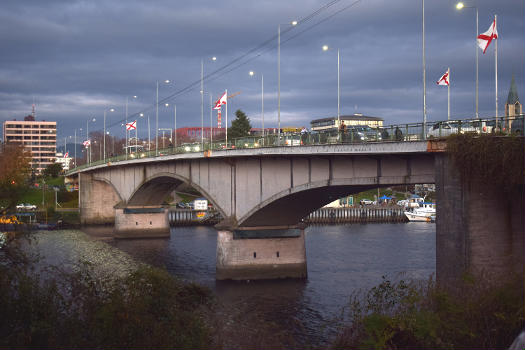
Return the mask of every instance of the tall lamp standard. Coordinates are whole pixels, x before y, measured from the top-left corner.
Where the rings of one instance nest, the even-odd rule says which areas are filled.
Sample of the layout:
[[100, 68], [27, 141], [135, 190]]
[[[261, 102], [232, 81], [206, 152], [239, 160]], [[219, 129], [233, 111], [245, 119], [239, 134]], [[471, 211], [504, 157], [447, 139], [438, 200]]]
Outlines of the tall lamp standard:
[[[337, 128], [339, 128], [340, 124], [340, 51], [338, 47], [337, 52]], [[329, 45], [324, 45], [322, 48], [323, 51], [327, 51], [333, 49], [328, 46]]]
[[[158, 102], [159, 94], [159, 81], [156, 81], [156, 124], [156, 134], [155, 132], [156, 141], [155, 139], [156, 145], [156, 156], [158, 156], [158, 110], [159, 100]], [[164, 83], [168, 84], [169, 82], [170, 84], [170, 80], [164, 80]]]
[[479, 56], [478, 49], [477, 38], [479, 34], [479, 19], [477, 3], [476, 0], [474, 6], [465, 6], [463, 2], [459, 2], [455, 5], [457, 10], [461, 10], [465, 8], [471, 8], [476, 10], [476, 35], [474, 43], [475, 43], [476, 61], [476, 75], [475, 98], [475, 114], [476, 118], [479, 118], [478, 107], [478, 97], [479, 99], [478, 86], [479, 83], [478, 74], [479, 67], [478, 62], [478, 54]]
[[[280, 94], [280, 47], [281, 39], [280, 41], [281, 31], [281, 24], [279, 24], [278, 27], [278, 146], [280, 146]], [[286, 23], [289, 25], [295, 26], [299, 23], [295, 20], [290, 23]]]
[[[108, 110], [106, 109], [104, 110], [103, 121], [104, 126], [103, 137], [103, 157], [105, 163], [106, 155], [106, 147], [105, 149], [106, 143], [106, 114]], [[112, 107], [111, 109], [110, 107], [109, 112], [113, 112], [115, 111]]]
[[[264, 144], [265, 131], [264, 122], [264, 76], [265, 75], [261, 74], [261, 108], [262, 128], [262, 132], [263, 146]], [[255, 74], [255, 72], [254, 71], [250, 71], [249, 74], [250, 76], [254, 76]]]

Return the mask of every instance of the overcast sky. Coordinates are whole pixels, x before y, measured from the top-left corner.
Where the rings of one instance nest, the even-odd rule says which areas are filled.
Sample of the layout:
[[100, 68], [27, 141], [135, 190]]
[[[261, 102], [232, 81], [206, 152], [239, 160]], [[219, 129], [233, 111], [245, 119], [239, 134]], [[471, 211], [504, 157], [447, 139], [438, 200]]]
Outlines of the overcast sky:
[[[75, 129], [85, 128], [86, 121], [94, 117], [89, 130], [102, 129], [103, 109], [113, 107], [116, 111], [107, 115], [110, 133], [125, 136], [121, 123], [125, 117], [125, 100], [130, 97], [129, 115], [144, 112], [154, 129], [156, 81], [171, 80], [170, 84], [160, 84], [159, 95], [161, 100], [167, 98], [170, 107], [159, 106], [159, 128], [173, 127], [173, 103], [177, 105], [177, 127], [201, 126], [200, 78], [202, 59], [204, 63], [204, 90], [216, 100], [226, 88], [229, 94], [240, 92], [230, 102], [228, 109], [230, 123], [237, 108], [247, 113], [254, 127], [261, 126], [261, 75], [264, 75], [264, 105], [265, 127], [277, 126], [277, 27], [281, 23], [281, 126], [308, 126], [312, 119], [335, 116], [337, 112], [337, 48], [341, 56], [341, 114], [359, 113], [384, 118], [386, 124], [419, 122], [423, 120], [422, 43], [422, 0], [273, 0], [259, 1], [207, 0], [185, 1], [85, 0], [1, 0], [0, 8], [0, 120], [21, 119], [31, 112], [31, 104], [35, 101], [37, 120], [57, 120], [59, 137], [72, 136]], [[453, 0], [427, 0], [425, 4], [426, 68], [427, 80], [427, 113], [429, 121], [447, 119], [447, 88], [435, 83], [449, 66], [451, 68], [451, 113], [453, 118], [473, 118], [475, 107], [475, 9], [469, 8], [458, 11]], [[519, 97], [525, 99], [525, 2], [521, 0], [477, 0], [480, 33], [486, 31], [497, 13], [498, 44], [499, 115], [503, 114], [512, 75], [515, 75]], [[495, 116], [494, 52], [492, 43], [486, 54], [479, 53], [479, 112], [481, 116]], [[209, 95], [204, 96], [204, 126], [210, 125]], [[139, 135], [147, 135], [145, 117], [138, 119]], [[304, 21], [292, 28], [286, 24], [295, 19]], [[321, 48], [324, 43], [335, 49], [324, 53]], [[251, 69], [257, 73], [252, 78], [248, 73]], [[467, 6], [476, 5], [475, 1], [467, 2]]]

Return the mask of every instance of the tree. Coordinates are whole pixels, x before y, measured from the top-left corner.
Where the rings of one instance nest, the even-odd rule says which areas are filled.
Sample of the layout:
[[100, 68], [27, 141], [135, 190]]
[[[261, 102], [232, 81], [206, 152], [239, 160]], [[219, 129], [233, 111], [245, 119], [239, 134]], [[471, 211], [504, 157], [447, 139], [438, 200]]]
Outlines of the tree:
[[2, 202], [2, 206], [10, 207], [14, 207], [27, 189], [26, 181], [30, 174], [30, 154], [21, 145], [10, 143], [0, 144], [0, 198]]
[[51, 177], [55, 178], [58, 177], [62, 170], [62, 164], [60, 163], [52, 163], [54, 164], [49, 164], [45, 169], [43, 174], [45, 175], [43, 176]]
[[232, 125], [228, 132], [229, 135], [232, 139], [240, 137], [248, 136], [252, 127], [249, 119], [243, 111], [237, 110], [235, 113], [236, 119], [232, 121]]

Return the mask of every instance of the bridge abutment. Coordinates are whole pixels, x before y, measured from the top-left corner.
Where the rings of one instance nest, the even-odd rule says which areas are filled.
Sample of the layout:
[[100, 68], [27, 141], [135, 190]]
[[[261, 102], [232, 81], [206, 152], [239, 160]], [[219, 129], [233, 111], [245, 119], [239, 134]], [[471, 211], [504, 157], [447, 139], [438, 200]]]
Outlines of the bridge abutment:
[[170, 236], [170, 227], [167, 213], [167, 209], [161, 208], [124, 208], [124, 209], [115, 209], [115, 216], [114, 237], [123, 239], [128, 238], [162, 238]]
[[505, 192], [500, 188], [489, 183], [484, 183], [476, 179], [462, 180], [452, 160], [445, 154], [436, 155], [437, 220], [436, 225], [436, 277], [438, 282], [448, 284], [462, 278], [464, 273], [498, 280], [517, 274], [523, 277], [525, 264], [524, 251], [524, 222], [523, 218], [524, 202], [524, 192], [523, 185], [517, 185], [511, 192]]
[[217, 247], [216, 280], [245, 280], [291, 278], [307, 278], [307, 271], [304, 229], [273, 229], [271, 230], [240, 230], [230, 231], [222, 230], [218, 231]]
[[113, 187], [109, 183], [95, 179], [93, 174], [85, 173], [79, 173], [79, 190], [80, 196], [79, 200], [80, 218], [81, 225], [113, 224], [115, 220], [115, 210], [114, 208], [121, 200]]

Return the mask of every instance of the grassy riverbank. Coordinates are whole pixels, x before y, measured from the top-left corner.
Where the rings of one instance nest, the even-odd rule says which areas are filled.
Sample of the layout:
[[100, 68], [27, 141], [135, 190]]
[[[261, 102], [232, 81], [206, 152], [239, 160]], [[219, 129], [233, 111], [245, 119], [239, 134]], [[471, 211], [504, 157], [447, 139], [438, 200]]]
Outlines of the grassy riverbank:
[[481, 280], [475, 280], [467, 276], [463, 281], [452, 290], [439, 288], [432, 279], [425, 282], [401, 281], [394, 283], [385, 279], [382, 283], [367, 292], [354, 294], [339, 320], [341, 328], [340, 334], [333, 345], [333, 349], [507, 349], [525, 325], [524, 298], [523, 279], [519, 276], [494, 285]]
[[163, 348], [191, 349], [216, 348], [206, 321], [212, 297], [209, 290], [194, 284], [183, 283], [162, 270], [142, 265], [129, 274], [102, 279], [97, 277], [92, 265], [88, 263], [77, 262], [74, 269], [67, 271], [61, 268], [38, 265], [36, 258], [21, 250], [16, 240], [0, 251], [0, 348], [33, 348], [78, 349], [108, 348], [115, 349], [146, 348], [154, 349]]

